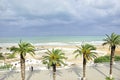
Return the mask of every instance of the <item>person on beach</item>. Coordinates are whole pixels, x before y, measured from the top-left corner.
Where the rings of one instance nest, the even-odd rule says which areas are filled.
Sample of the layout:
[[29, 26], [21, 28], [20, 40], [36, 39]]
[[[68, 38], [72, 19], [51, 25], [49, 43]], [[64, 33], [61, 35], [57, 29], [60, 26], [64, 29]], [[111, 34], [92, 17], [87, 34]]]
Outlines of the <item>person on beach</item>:
[[33, 66], [31, 66], [31, 71], [33, 71]]
[[32, 73], [33, 70], [33, 66], [30, 66], [29, 69]]

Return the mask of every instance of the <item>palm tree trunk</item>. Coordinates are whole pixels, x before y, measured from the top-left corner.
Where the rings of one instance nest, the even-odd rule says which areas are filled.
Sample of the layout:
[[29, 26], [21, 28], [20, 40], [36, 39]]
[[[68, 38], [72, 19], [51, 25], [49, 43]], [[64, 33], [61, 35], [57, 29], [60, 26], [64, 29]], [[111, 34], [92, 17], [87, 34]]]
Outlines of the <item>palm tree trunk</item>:
[[109, 74], [111, 80], [112, 78], [112, 71], [114, 59], [115, 50], [116, 46], [112, 46], [111, 48], [111, 52], [110, 61], [110, 71]]
[[57, 79], [56, 78], [56, 64], [53, 64], [53, 80]]
[[22, 54], [20, 54], [20, 58], [21, 68], [21, 76], [22, 80], [25, 80], [25, 60]]
[[83, 56], [83, 76], [82, 80], [85, 80], [86, 76], [86, 60]]

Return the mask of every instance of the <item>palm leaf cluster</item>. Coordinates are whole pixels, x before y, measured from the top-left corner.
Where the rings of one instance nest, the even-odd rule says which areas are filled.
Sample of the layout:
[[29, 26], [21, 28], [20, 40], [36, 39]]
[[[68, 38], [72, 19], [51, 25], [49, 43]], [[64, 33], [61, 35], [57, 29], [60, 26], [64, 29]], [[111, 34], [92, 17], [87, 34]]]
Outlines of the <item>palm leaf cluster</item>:
[[120, 45], [120, 35], [118, 35], [114, 33], [113, 32], [110, 36], [106, 34], [106, 38], [103, 40], [106, 41], [102, 44], [105, 45], [109, 44], [109, 47], [114, 46]]
[[52, 51], [49, 50], [47, 51], [45, 57], [44, 55], [42, 61], [43, 59], [43, 64], [47, 64], [48, 66], [48, 68], [54, 65], [61, 65], [61, 64], [65, 65], [65, 62], [64, 64], [63, 59], [66, 59], [65, 54], [61, 51], [63, 50], [57, 49], [52, 49]]
[[89, 44], [84, 44], [86, 45], [81, 45], [81, 47], [77, 46], [78, 49], [73, 52], [78, 54], [75, 55], [75, 59], [76, 58], [80, 55], [80, 57], [83, 53], [83, 55], [86, 60], [87, 61], [92, 60], [97, 57], [97, 53], [93, 51], [96, 50], [96, 46], [95, 48], [94, 46]]
[[34, 51], [34, 46], [32, 44], [25, 42], [21, 42], [20, 40], [20, 44], [19, 42], [18, 47], [13, 46], [13, 47], [10, 48], [10, 51], [12, 51], [14, 55], [15, 54], [17, 53], [20, 54], [24, 57], [25, 57], [27, 53], [31, 53], [29, 54], [33, 56], [35, 53], [34, 54], [35, 49]]

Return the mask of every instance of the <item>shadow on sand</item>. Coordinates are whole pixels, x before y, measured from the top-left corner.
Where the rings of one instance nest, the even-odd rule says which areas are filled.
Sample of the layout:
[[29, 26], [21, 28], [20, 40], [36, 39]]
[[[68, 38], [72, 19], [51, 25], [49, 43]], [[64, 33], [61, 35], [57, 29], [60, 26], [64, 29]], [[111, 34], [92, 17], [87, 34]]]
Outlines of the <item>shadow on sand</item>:
[[[62, 77], [62, 75], [63, 73], [59, 70], [56, 71], [56, 76], [58, 76]], [[50, 77], [51, 79], [53, 76], [53, 71], [51, 70], [49, 70], [48, 74]]]
[[106, 77], [107, 75], [105, 73], [98, 69], [98, 67], [93, 67], [93, 68]]
[[67, 70], [70, 72], [74, 71], [73, 72], [79, 77], [81, 77], [81, 75], [82, 69], [78, 66], [74, 65], [75, 66], [71, 66], [71, 68]]
[[32, 71], [28, 71], [28, 75], [27, 80], [30, 80], [33, 74], [34, 75], [35, 73], [39, 73], [41, 71], [39, 70], [34, 70]]

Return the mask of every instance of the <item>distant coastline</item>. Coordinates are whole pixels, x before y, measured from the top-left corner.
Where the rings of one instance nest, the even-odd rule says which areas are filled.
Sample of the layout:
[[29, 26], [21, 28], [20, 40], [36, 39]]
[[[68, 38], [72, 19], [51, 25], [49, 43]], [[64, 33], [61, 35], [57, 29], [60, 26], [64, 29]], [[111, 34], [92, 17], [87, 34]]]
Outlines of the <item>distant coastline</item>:
[[32, 43], [47, 43], [56, 42], [54, 43], [58, 42], [66, 43], [70, 43], [74, 42], [72, 43], [77, 42], [83, 42], [98, 41], [102, 41], [104, 38], [104, 36], [41, 36], [39, 37], [0, 37], [0, 43], [18, 43], [20, 40], [25, 41]]
[[20, 40], [32, 43], [33, 44], [36, 46], [44, 46], [44, 45], [48, 46], [46, 45], [51, 46], [57, 46], [55, 45], [60, 46], [62, 45], [63, 46], [78, 45], [80, 45], [84, 43], [89, 43], [95, 45], [100, 45], [104, 42], [102, 41], [104, 38], [104, 36], [41, 36], [39, 37], [4, 37], [0, 38], [0, 47], [5, 47], [17, 45], [17, 42], [18, 44]]

